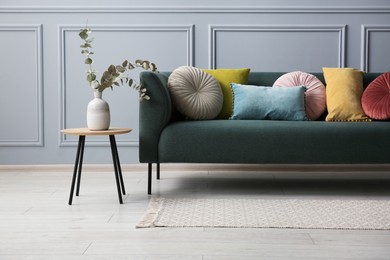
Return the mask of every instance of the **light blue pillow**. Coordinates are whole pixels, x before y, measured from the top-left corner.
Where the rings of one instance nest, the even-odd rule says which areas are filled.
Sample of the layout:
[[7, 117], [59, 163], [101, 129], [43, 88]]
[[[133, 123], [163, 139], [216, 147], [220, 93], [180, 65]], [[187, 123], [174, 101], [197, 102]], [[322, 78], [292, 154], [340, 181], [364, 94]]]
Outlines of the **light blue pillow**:
[[304, 94], [306, 89], [304, 86], [286, 87], [269, 87], [246, 85], [232, 83], [231, 86], [233, 93], [233, 112], [230, 119], [258, 119], [298, 121], [308, 120], [305, 112], [304, 99]]

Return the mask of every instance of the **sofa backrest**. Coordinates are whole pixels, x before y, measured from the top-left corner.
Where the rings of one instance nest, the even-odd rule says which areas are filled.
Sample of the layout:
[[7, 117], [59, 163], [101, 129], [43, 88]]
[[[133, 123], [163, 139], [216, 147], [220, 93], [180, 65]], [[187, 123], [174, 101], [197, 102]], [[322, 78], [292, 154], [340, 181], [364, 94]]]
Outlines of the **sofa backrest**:
[[[267, 86], [272, 86], [275, 81], [281, 76], [287, 72], [251, 72], [249, 76], [248, 83], [248, 85]], [[368, 86], [371, 81], [372, 81], [382, 73], [365, 73], [363, 77], [363, 85], [364, 89]], [[324, 73], [318, 72], [320, 73], [309, 73], [315, 75], [326, 87], [325, 80], [323, 74]]]

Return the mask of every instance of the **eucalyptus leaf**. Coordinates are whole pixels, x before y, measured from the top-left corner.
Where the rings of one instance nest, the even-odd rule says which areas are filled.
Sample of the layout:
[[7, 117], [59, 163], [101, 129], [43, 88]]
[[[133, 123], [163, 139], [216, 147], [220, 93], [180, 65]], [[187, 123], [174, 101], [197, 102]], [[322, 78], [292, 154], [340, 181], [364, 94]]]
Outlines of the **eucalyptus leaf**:
[[133, 79], [129, 79], [128, 83], [128, 87], [129, 85], [131, 87], [133, 84]]
[[83, 29], [85, 30], [81, 30], [79, 34], [80, 38], [84, 40], [85, 40], [89, 37], [88, 36], [87, 30]]
[[144, 61], [140, 59], [137, 59], [135, 62], [137, 66], [142, 66], [142, 65]]
[[135, 69], [135, 66], [133, 64], [129, 63], [128, 65], [128, 69], [131, 70]]
[[116, 72], [116, 67], [114, 65], [110, 65], [107, 70], [110, 74], [114, 75]]
[[109, 71], [107, 71], [103, 72], [103, 74], [101, 80], [102, 81], [107, 81], [107, 80], [110, 76], [111, 75]]
[[94, 61], [90, 58], [86, 58], [84, 63], [87, 64], [92, 64], [93, 62]]
[[150, 68], [153, 72], [157, 71], [157, 68], [155, 64], [154, 63], [150, 63]]
[[92, 74], [88, 74], [87, 77], [87, 81], [90, 82], [97, 80], [96, 79], [96, 75], [91, 73]]
[[121, 73], [124, 73], [126, 70], [126, 68], [119, 65], [117, 67], [116, 65], [116, 70]]
[[94, 81], [89, 82], [91, 87], [94, 89], [95, 89], [99, 88], [99, 84], [98, 81], [94, 80]]
[[82, 48], [92, 48], [92, 46], [88, 43], [86, 42], [82, 45], [79, 46]]
[[144, 63], [143, 61], [142, 66], [145, 70], [149, 70], [150, 68], [149, 63], [145, 62]]

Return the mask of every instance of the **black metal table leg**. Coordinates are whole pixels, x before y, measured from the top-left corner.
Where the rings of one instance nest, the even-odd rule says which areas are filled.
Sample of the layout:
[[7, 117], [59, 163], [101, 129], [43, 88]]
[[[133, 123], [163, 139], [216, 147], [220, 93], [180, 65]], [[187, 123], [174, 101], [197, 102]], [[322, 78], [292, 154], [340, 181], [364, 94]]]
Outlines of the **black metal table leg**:
[[[79, 138], [78, 145], [75, 162], [73, 175], [72, 180], [71, 188], [70, 193], [68, 205], [72, 205], [72, 201], [74, 192], [75, 185], [77, 174], [79, 173], [79, 177], [81, 172], [82, 157], [84, 146], [85, 140], [85, 136], [80, 135]], [[80, 179], [79, 178], [78, 186], [79, 188], [80, 180]]]
[[119, 175], [120, 185], [121, 183], [122, 194], [125, 195], [126, 193], [123, 178], [120, 162], [119, 158], [119, 154], [117, 148], [116, 140], [114, 135], [111, 135], [110, 137], [113, 141], [112, 143], [114, 151], [115, 151], [116, 159], [116, 164]]
[[[112, 154], [114, 170], [115, 174], [117, 188], [119, 201], [120, 204], [123, 204], [123, 202], [121, 194], [121, 187], [122, 189], [124, 188], [123, 181], [122, 173], [121, 172], [119, 163], [118, 152], [116, 146], [115, 136], [113, 135], [109, 135], [110, 142]], [[119, 180], [119, 179], [121, 178], [121, 184]]]
[[85, 143], [85, 136], [79, 136], [83, 138], [81, 138], [81, 144], [79, 158], [78, 170], [77, 185], [76, 192], [76, 196], [79, 196], [80, 187], [81, 179], [82, 166], [83, 162], [83, 158]]

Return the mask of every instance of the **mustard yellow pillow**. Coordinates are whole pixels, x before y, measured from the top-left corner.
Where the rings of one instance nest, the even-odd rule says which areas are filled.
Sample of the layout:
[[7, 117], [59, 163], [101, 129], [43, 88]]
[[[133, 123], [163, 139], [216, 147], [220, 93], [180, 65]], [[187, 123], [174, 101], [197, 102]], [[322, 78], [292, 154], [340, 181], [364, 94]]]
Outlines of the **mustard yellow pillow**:
[[240, 69], [214, 69], [216, 70], [205, 69], [204, 71], [210, 74], [215, 77], [218, 81], [221, 87], [224, 99], [222, 109], [217, 118], [220, 119], [227, 119], [231, 116], [233, 109], [233, 97], [232, 90], [230, 86], [231, 83], [247, 84], [248, 79], [250, 70], [249, 68], [244, 68]]
[[363, 72], [352, 68], [323, 68], [323, 72], [326, 83], [326, 100], [328, 112], [326, 119], [326, 121], [370, 121], [363, 111], [361, 103], [361, 99], [363, 92]]

